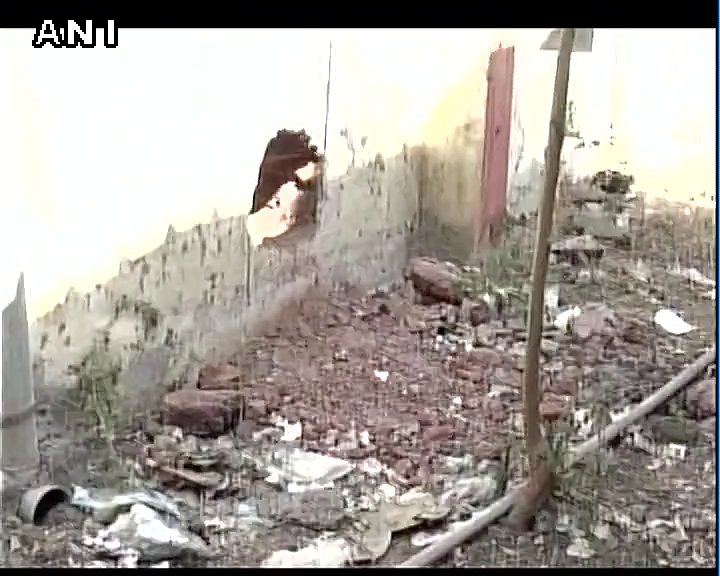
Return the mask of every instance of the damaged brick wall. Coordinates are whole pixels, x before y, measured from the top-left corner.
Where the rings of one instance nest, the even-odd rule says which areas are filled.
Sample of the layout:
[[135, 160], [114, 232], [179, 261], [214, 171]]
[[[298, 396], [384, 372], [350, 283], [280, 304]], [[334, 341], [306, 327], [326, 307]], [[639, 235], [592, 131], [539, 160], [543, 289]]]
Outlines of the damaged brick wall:
[[[213, 350], [240, 348], [244, 334], [288, 300], [302, 298], [303, 291], [316, 284], [325, 288], [346, 284], [371, 287], [400, 279], [411, 250], [458, 260], [464, 259], [472, 247], [472, 208], [478, 195], [484, 107], [483, 66], [473, 66], [467, 80], [432, 114], [419, 139], [408, 133], [409, 142], [427, 142], [420, 150], [401, 145], [405, 132], [399, 128], [384, 140], [388, 127], [379, 122], [366, 128], [361, 120], [378, 112], [363, 99], [364, 108], [332, 106], [327, 145], [330, 151], [346, 146], [340, 131], [348, 125], [365, 148], [353, 168], [334, 162], [313, 233], [285, 245], [252, 247], [248, 240], [246, 216], [217, 219], [185, 231], [168, 230], [166, 242], [140, 259], [122, 262], [118, 276], [87, 294], [69, 293], [65, 303], [35, 323], [32, 340], [37, 355], [45, 360], [46, 381], [63, 380], [64, 367], [78, 360], [102, 330], [106, 330], [112, 347], [129, 363], [140, 347], [151, 349], [169, 344], [186, 361], [207, 357]], [[341, 101], [354, 90], [355, 69], [347, 68], [344, 80], [334, 79], [335, 100]], [[386, 148], [400, 152], [391, 158], [383, 154]], [[472, 61], [487, 61], [487, 52], [479, 59], [474, 54]], [[385, 115], [392, 118], [394, 111], [384, 110]]]
[[[400, 279], [408, 256], [408, 241], [416, 211], [417, 183], [408, 158], [401, 155], [373, 168], [360, 168], [328, 183], [328, 193], [319, 210], [319, 224], [313, 236], [286, 247], [250, 247], [246, 230], [246, 216], [214, 220], [183, 232], [169, 229], [164, 243], [140, 259], [123, 262], [116, 277], [86, 295], [71, 291], [63, 304], [36, 322], [33, 331], [33, 345], [37, 360], [43, 358], [47, 382], [63, 380], [66, 366], [78, 361], [101, 332], [106, 328], [112, 348], [128, 362], [141, 346], [146, 349], [171, 344], [181, 351], [184, 359], [205, 357], [213, 351], [223, 352], [240, 346], [244, 335], [258, 320], [288, 299], [300, 297], [305, 289], [315, 284], [325, 287], [346, 283], [368, 287]], [[148, 323], [148, 310], [157, 315], [157, 321]]]
[[352, 170], [344, 176], [328, 182], [326, 197], [319, 210], [319, 225], [313, 237], [280, 249], [273, 246], [255, 248], [251, 255], [251, 283], [249, 313], [256, 319], [260, 312], [281, 304], [284, 298], [290, 298], [313, 285], [329, 288], [345, 284], [368, 287], [399, 280], [408, 257], [408, 247], [416, 211], [417, 181], [408, 158], [402, 155], [378, 165]]

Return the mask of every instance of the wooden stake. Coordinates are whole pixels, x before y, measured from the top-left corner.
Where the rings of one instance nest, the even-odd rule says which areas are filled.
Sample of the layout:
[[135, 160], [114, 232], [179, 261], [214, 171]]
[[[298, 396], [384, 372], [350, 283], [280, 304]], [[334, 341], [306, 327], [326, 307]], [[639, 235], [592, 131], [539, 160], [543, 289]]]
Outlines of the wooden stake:
[[510, 523], [520, 529], [527, 529], [536, 512], [551, 493], [554, 480], [554, 473], [548, 445], [542, 434], [539, 408], [541, 396], [539, 380], [539, 356], [543, 325], [544, 293], [549, 251], [549, 239], [552, 228], [555, 200], [566, 120], [566, 108], [571, 54], [575, 36], [575, 29], [563, 29], [558, 56], [547, 147], [545, 151], [545, 177], [543, 195], [538, 213], [537, 231], [532, 268], [532, 284], [528, 316], [528, 335], [523, 384], [526, 445], [529, 462], [530, 476], [525, 496], [516, 505], [509, 517]]

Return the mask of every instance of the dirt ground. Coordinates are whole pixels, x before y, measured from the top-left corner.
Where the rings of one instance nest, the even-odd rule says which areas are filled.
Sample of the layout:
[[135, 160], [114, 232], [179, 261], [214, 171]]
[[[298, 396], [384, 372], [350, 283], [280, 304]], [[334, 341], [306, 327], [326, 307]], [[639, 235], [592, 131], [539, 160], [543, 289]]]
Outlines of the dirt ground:
[[[434, 495], [442, 491], [448, 461], [481, 462], [496, 474], [506, 469], [510, 485], [522, 477], [521, 432], [518, 426], [526, 301], [522, 294], [528, 278], [530, 250], [521, 249], [488, 256], [483, 275], [496, 268], [494, 287], [515, 288], [520, 295], [500, 310], [491, 305], [488, 320], [472, 328], [456, 306], [416, 304], [407, 288], [399, 286], [365, 293], [351, 289], [328, 297], [312, 294], [286, 311], [227, 362], [242, 374], [238, 385], [245, 399], [245, 419], [234, 433], [236, 445], [281, 419], [303, 424], [298, 446], [358, 464], [371, 458], [392, 470], [400, 491], [418, 487]], [[442, 561], [447, 566], [710, 566], [715, 563], [716, 537], [716, 416], [697, 421], [686, 414], [684, 393], [663, 406], [660, 412], [640, 423], [639, 433], [655, 448], [649, 451], [623, 441], [591, 463], [570, 470], [531, 533], [517, 534], [497, 523]], [[707, 291], [670, 272], [677, 254], [684, 266], [694, 266], [713, 279], [715, 255], [687, 247], [696, 231], [657, 216], [630, 249], [608, 248], [592, 277], [585, 266], [552, 265], [547, 283], [559, 286], [560, 305], [585, 307], [589, 303], [604, 303], [614, 319], [589, 337], [549, 328], [543, 342], [544, 392], [551, 401], [548, 410], [570, 424], [569, 441], [578, 442], [588, 421], [578, 421], [577, 414], [620, 410], [657, 390], [716, 341], [715, 301], [706, 297]], [[106, 440], [97, 438], [59, 392], [40, 418], [43, 464], [39, 481], [119, 489], [136, 480], [133, 475], [133, 449], [150, 442], [148, 431], [128, 431], [117, 441], [117, 454], [110, 454]], [[89, 528], [88, 516], [64, 506], [40, 526], [30, 526], [10, 517], [3, 533], [6, 565], [66, 565], [91, 561], [81, 537]], [[295, 550], [322, 531], [281, 521], [274, 526], [217, 547], [222, 552], [206, 565], [258, 565], [277, 549]], [[666, 306], [679, 310], [696, 329], [684, 336], [670, 336], [653, 322], [654, 312]], [[392, 565], [403, 561], [421, 549], [411, 544], [411, 533], [396, 533], [389, 550], [376, 563]], [[242, 496], [274, 493], [262, 481], [248, 480]], [[657, 451], [670, 444], [683, 447], [683, 455], [669, 458]], [[188, 491], [173, 493], [190, 507], [194, 505]], [[643, 274], [637, 274], [639, 257], [643, 259]], [[235, 504], [240, 495], [225, 497]]]

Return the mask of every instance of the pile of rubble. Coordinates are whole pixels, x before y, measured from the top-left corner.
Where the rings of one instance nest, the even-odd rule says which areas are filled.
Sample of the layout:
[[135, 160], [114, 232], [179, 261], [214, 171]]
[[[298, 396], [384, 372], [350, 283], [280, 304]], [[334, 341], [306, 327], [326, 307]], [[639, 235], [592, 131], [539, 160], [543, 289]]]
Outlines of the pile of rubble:
[[[492, 286], [477, 269], [426, 258], [412, 259], [405, 272], [406, 286], [308, 297], [237, 355], [203, 367], [197, 376], [163, 395], [160, 418], [150, 418], [118, 445], [132, 476], [126, 490], [109, 492], [76, 486], [66, 494], [70, 505], [85, 516], [64, 563], [104, 566], [187, 565], [199, 560], [208, 565], [342, 566], [364, 562], [398, 562], [409, 554], [393, 555], [400, 532], [409, 536], [409, 546], [421, 548], [467, 521], [523, 477], [521, 460], [516, 455], [523, 436], [521, 381], [526, 345], [527, 274], [521, 274], [519, 285]], [[577, 201], [574, 234], [552, 244], [553, 265], [545, 293], [546, 319], [542, 337], [542, 415], [544, 423], [562, 431], [570, 444], [587, 438], [626, 408], [669, 379], [683, 361], [681, 345], [701, 346], [705, 337], [692, 340], [702, 329], [667, 308], [646, 277], [656, 272], [624, 259], [604, 268], [609, 245], [624, 237], [622, 217], [630, 207], [629, 180], [611, 173], [588, 184], [594, 195]], [[675, 466], [699, 438], [715, 427], [715, 381], [709, 376], [688, 390], [677, 415], [661, 415], [631, 430], [630, 449], [648, 452], [653, 472]], [[567, 555], [593, 555], [591, 539], [578, 536], [567, 548]], [[603, 278], [602, 303], [586, 297], [597, 286], [596, 275]], [[597, 222], [604, 219], [616, 232], [605, 233], [582, 219]], [[305, 150], [310, 140], [278, 133]], [[272, 162], [264, 162], [259, 182], [273, 173]], [[692, 282], [710, 288], [709, 281], [695, 272]], [[601, 401], [607, 412], [599, 418], [597, 408]], [[673, 277], [689, 276], [677, 269]]]
[[633, 177], [611, 170], [597, 172], [592, 178], [569, 183], [567, 187], [567, 198], [576, 210], [570, 217], [569, 222], [565, 223], [566, 231], [581, 235], [589, 235], [597, 239], [612, 241], [619, 246], [629, 246], [632, 224], [642, 219], [642, 198], [632, 191]]

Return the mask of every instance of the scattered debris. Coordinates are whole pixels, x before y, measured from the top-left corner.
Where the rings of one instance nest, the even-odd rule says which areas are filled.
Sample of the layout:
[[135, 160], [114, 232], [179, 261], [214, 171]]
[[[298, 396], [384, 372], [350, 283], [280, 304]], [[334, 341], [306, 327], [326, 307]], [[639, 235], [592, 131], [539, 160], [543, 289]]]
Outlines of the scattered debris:
[[573, 332], [580, 340], [586, 340], [594, 334], [607, 335], [611, 333], [615, 318], [613, 311], [607, 305], [600, 303], [586, 303], [578, 316], [577, 314], [572, 322]]
[[613, 194], [624, 195], [629, 194], [631, 185], [634, 183], [634, 177], [631, 175], [626, 175], [614, 170], [604, 170], [596, 173], [591, 180], [591, 185], [609, 194]]
[[646, 284], [652, 282], [652, 273], [649, 267], [644, 262], [642, 259], [638, 259], [633, 267], [631, 267], [629, 271], [632, 276], [639, 281]]
[[[117, 443], [132, 445], [133, 489], [127, 494], [75, 488], [73, 503], [93, 516], [84, 523], [85, 543], [97, 557], [84, 563], [100, 566], [176, 566], [185, 555], [196, 557], [269, 566], [344, 566], [363, 562], [398, 563], [402, 549], [395, 534], [407, 530], [411, 545], [421, 549], [472, 518], [507, 485], [514, 486], [525, 464], [510, 453], [515, 429], [522, 431], [519, 359], [527, 347], [525, 273], [493, 285], [482, 277], [472, 295], [463, 281], [468, 274], [481, 275], [437, 260], [423, 259], [408, 275], [419, 301], [409, 302], [395, 289], [376, 290], [304, 299], [299, 314], [283, 314], [282, 322], [259, 341], [250, 340], [241, 354], [210, 364], [188, 377], [184, 388], [165, 395], [161, 423], [147, 416], [142, 427]], [[652, 318], [658, 307], [678, 304], [670, 288], [715, 287], [693, 272], [659, 266], [642, 251], [643, 261], [611, 249], [586, 235], [557, 246], [557, 261], [579, 261], [574, 267], [559, 263], [545, 292], [547, 323], [542, 333], [544, 425], [561, 430], [570, 445], [596, 432], [606, 403], [610, 421], [643, 396], [643, 388], [667, 376], [685, 361], [675, 353], [678, 340], [655, 329]], [[716, 391], [712, 372], [694, 385], [658, 418], [627, 430], [623, 440], [599, 455], [617, 469], [630, 454], [638, 464], [631, 473], [671, 479], [696, 470], [698, 446], [715, 429]], [[621, 523], [617, 516], [603, 514], [580, 530], [578, 521], [536, 523], [541, 538], [533, 541], [541, 550], [554, 530], [571, 538], [567, 556], [605, 562], [602, 551], [612, 547]], [[633, 519], [621, 527], [634, 533], [662, 535], [669, 550], [683, 538], [673, 519]], [[690, 352], [709, 332], [697, 309], [687, 306], [688, 318], [699, 326], [683, 343]], [[665, 487], [678, 485], [669, 506], [682, 510], [695, 484], [667, 481]], [[26, 543], [12, 534], [14, 550], [22, 552]], [[581, 281], [586, 274], [603, 281], [593, 286]], [[496, 535], [473, 542], [476, 552]], [[708, 301], [694, 297], [692, 304], [708, 310]], [[511, 546], [500, 546], [501, 553], [524, 554]], [[66, 553], [66, 563], [77, 565], [78, 554]], [[627, 511], [631, 505], [619, 500], [611, 504]], [[83, 534], [63, 538], [76, 546]], [[683, 517], [685, 534], [696, 538]], [[602, 270], [591, 269], [602, 255]], [[506, 526], [493, 526], [505, 537]], [[712, 465], [703, 474], [711, 478]]]
[[353, 469], [353, 465], [341, 459], [295, 448], [282, 446], [276, 446], [267, 456], [260, 455], [257, 462], [260, 469], [264, 469], [269, 474], [264, 480], [271, 484], [283, 486], [290, 492], [301, 492], [327, 486], [349, 474]]
[[300, 439], [302, 436], [302, 426], [301, 422], [290, 423], [286, 419], [278, 418], [275, 423], [275, 426], [283, 430], [283, 434], [280, 439], [281, 442], [293, 442]]
[[233, 390], [237, 389], [242, 377], [242, 372], [236, 367], [226, 363], [221, 365], [207, 365], [200, 370], [197, 384], [199, 389], [204, 390]]
[[606, 541], [610, 536], [610, 525], [606, 522], [598, 521], [593, 527], [592, 532], [593, 536], [599, 540]]
[[405, 273], [405, 277], [411, 282], [415, 290], [429, 302], [445, 302], [456, 305], [462, 305], [463, 297], [461, 283], [461, 277], [457, 270], [450, 269], [446, 264], [430, 258], [423, 257], [411, 260]]
[[596, 239], [589, 235], [572, 237], [557, 241], [552, 244], [550, 250], [559, 262], [567, 262], [574, 266], [582, 264], [594, 263], [604, 255], [605, 249]]
[[581, 316], [582, 312], [581, 308], [577, 306], [573, 306], [573, 307], [566, 310], [557, 314], [553, 323], [555, 327], [561, 330], [566, 331], [568, 330], [574, 320]]
[[281, 492], [268, 497], [256, 498], [257, 513], [259, 517], [275, 521], [294, 523], [314, 530], [323, 531], [337, 530], [346, 517], [345, 500], [337, 489], [310, 489], [300, 493], [293, 493]]
[[495, 497], [497, 489], [497, 482], [493, 477], [486, 475], [463, 478], [459, 478], [450, 482], [450, 487], [444, 491], [439, 500], [440, 503], [453, 508], [461, 504], [473, 507], [489, 502]]
[[576, 537], [571, 544], [567, 547], [566, 552], [568, 556], [580, 558], [586, 560], [592, 558], [596, 554], [587, 539], [580, 537]]
[[83, 545], [100, 555], [116, 558], [134, 558], [140, 562], [152, 563], [185, 557], [207, 559], [212, 557], [207, 544], [198, 536], [182, 528], [168, 516], [164, 518], [155, 510], [143, 504], [133, 504], [128, 512], [121, 514], [106, 528], [99, 529], [95, 537], [87, 535], [83, 539]]
[[716, 415], [717, 389], [717, 381], [714, 379], [706, 379], [690, 386], [687, 391], [685, 398], [685, 407], [691, 417], [698, 421], [707, 419]]
[[326, 568], [343, 567], [352, 560], [352, 547], [344, 538], [334, 538], [320, 537], [309, 545], [295, 551], [285, 550], [277, 550], [268, 558], [262, 562], [262, 567], [322, 567]]
[[379, 379], [381, 382], [386, 383], [390, 374], [386, 371], [382, 371], [376, 370], [374, 372], [375, 377]]
[[235, 425], [240, 420], [242, 402], [242, 398], [238, 392], [225, 390], [211, 390], [183, 389], [167, 394], [164, 399], [164, 420], [167, 425], [177, 426], [182, 429], [184, 433], [199, 436], [220, 436]]
[[687, 334], [696, 328], [686, 322], [675, 312], [669, 309], [662, 309], [657, 311], [654, 317], [654, 322], [670, 334], [678, 336]]
[[135, 505], [140, 505], [179, 519], [183, 518], [180, 510], [174, 502], [160, 492], [148, 490], [124, 494], [119, 494], [98, 490], [94, 492], [79, 486], [74, 486], [71, 504], [92, 514], [95, 521], [105, 524], [111, 524], [119, 514], [126, 513]]
[[716, 287], [716, 282], [706, 276], [696, 268], [687, 268], [681, 267], [677, 261], [671, 272], [673, 274], [685, 278], [694, 284], [705, 287], [712, 288]]

